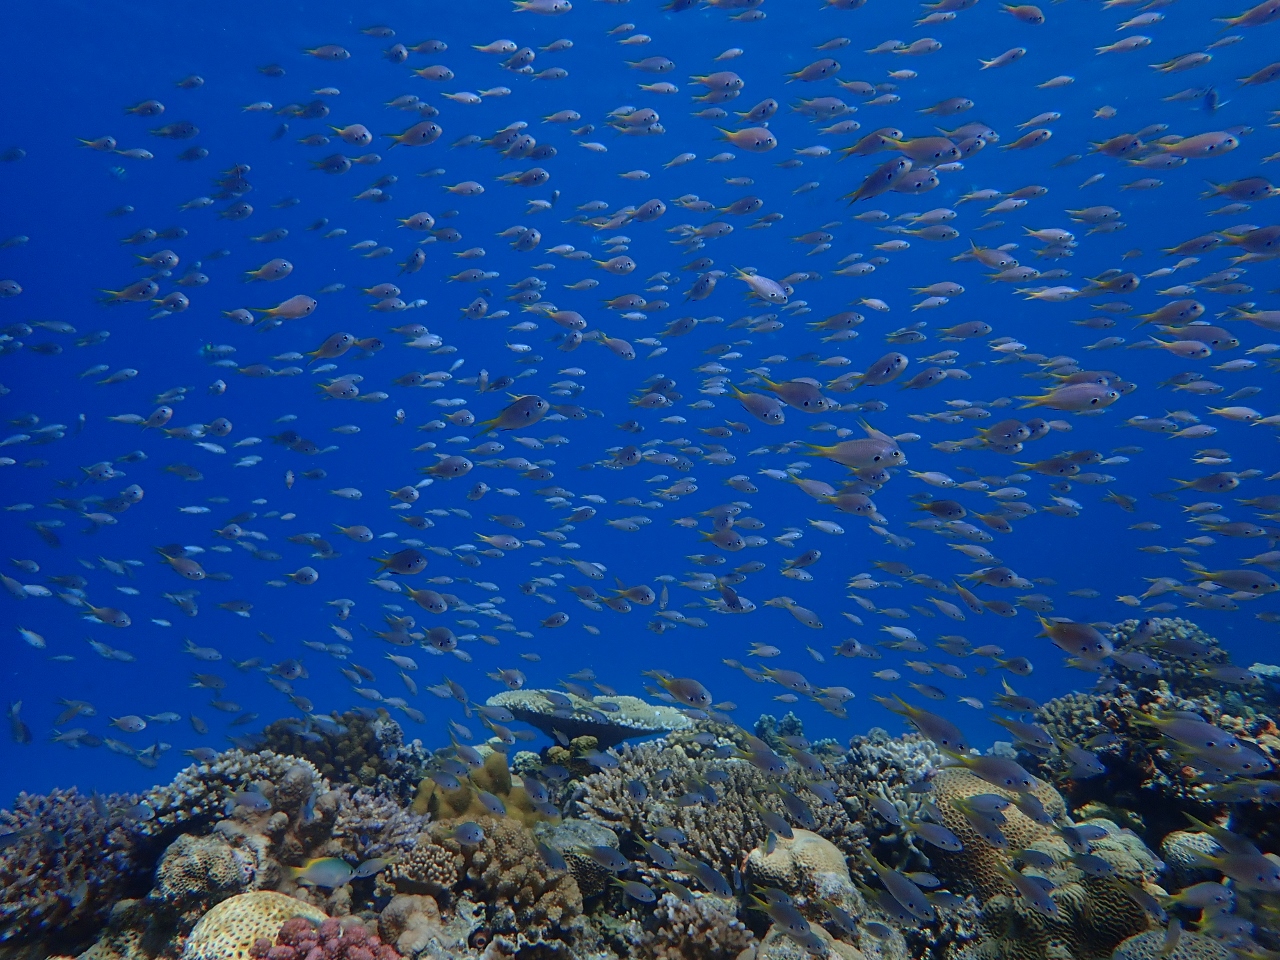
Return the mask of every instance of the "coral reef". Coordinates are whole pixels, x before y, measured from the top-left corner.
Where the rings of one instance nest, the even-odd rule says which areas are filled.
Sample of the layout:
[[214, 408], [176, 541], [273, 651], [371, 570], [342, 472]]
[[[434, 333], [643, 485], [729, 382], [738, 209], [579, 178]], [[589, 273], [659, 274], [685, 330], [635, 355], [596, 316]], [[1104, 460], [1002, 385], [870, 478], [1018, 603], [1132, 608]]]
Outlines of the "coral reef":
[[696, 896], [692, 902], [685, 902], [670, 894], [664, 894], [653, 907], [653, 924], [645, 928], [637, 945], [639, 956], [650, 960], [722, 960], [735, 957], [758, 944], [754, 934], [736, 917], [735, 905], [711, 896]]
[[274, 810], [298, 812], [307, 801], [328, 791], [328, 786], [319, 772], [309, 761], [267, 750], [250, 753], [235, 749], [218, 754], [211, 762], [194, 764], [179, 772], [169, 784], [154, 788], [142, 798], [154, 815], [138, 826], [141, 831], [149, 835], [175, 834], [180, 831], [192, 832], [225, 815], [228, 802], [238, 795], [258, 793], [267, 798]]
[[[873, 729], [841, 748], [831, 741], [805, 745], [797, 716], [762, 716], [751, 734], [717, 716], [700, 720], [624, 697], [572, 699], [564, 710], [536, 690], [491, 699], [561, 740], [541, 753], [507, 753], [503, 741], [428, 754], [379, 711], [337, 715], [322, 737], [286, 721], [268, 727], [263, 751], [230, 750], [186, 769], [142, 798], [85, 798], [71, 791], [26, 798], [0, 816], [0, 960], [19, 960], [84, 949], [80, 960], [534, 960], [579, 957], [594, 960], [806, 960], [1106, 960], [1228, 960], [1230, 938], [1247, 929], [1266, 947], [1279, 943], [1269, 903], [1247, 891], [1235, 890], [1235, 912], [1184, 933], [1169, 957], [1164, 931], [1151, 928], [1152, 897], [1221, 875], [1201, 866], [1195, 855], [1221, 850], [1211, 834], [1190, 829], [1185, 813], [1228, 825], [1264, 849], [1273, 849], [1280, 833], [1265, 780], [1212, 783], [1143, 718], [1191, 711], [1280, 760], [1280, 734], [1267, 714], [1274, 691], [1259, 682], [1216, 696], [1204, 686], [1203, 664], [1227, 662], [1215, 643], [1181, 620], [1118, 627], [1114, 642], [1151, 651], [1164, 676], [1119, 668], [1093, 691], [1050, 700], [1036, 717], [1051, 733], [1100, 753], [1109, 776], [1078, 779], [1056, 757], [996, 743], [990, 755], [1015, 758], [1040, 776], [1028, 792], [1043, 809], [949, 761], [929, 739]], [[896, 899], [889, 869], [918, 878], [936, 915], [923, 922]], [[312, 881], [308, 863], [326, 857], [363, 869], [332, 888]], [[789, 932], [761, 899], [784, 898], [813, 933]], [[996, 838], [970, 802], [1006, 800]], [[963, 847], [950, 852], [925, 841], [930, 823], [953, 833]], [[1174, 655], [1191, 643], [1201, 666], [1189, 666]], [[639, 744], [624, 741], [665, 729], [662, 738]]]
[[1110, 637], [1118, 649], [1139, 651], [1158, 664], [1159, 676], [1115, 664], [1112, 675], [1094, 693], [1073, 693], [1047, 702], [1035, 719], [1055, 736], [1079, 745], [1092, 741], [1092, 748], [1107, 769], [1107, 777], [1072, 779], [1062, 766], [1045, 757], [1025, 752], [1018, 757], [1034, 772], [1053, 781], [1068, 797], [1074, 808], [1094, 803], [1132, 821], [1153, 846], [1167, 833], [1187, 827], [1186, 814], [1210, 819], [1224, 798], [1224, 791], [1191, 763], [1168, 749], [1169, 743], [1141, 719], [1177, 711], [1193, 713], [1227, 731], [1280, 767], [1280, 731], [1267, 711], [1275, 709], [1276, 697], [1264, 684], [1228, 685], [1205, 674], [1209, 669], [1229, 663], [1225, 649], [1188, 620], [1156, 619], [1145, 624], [1130, 620], [1118, 626]]
[[284, 923], [298, 916], [317, 923], [328, 919], [324, 913], [311, 905], [276, 892], [268, 891], [255, 891], [238, 895], [220, 903], [203, 916], [187, 938], [182, 960], [246, 960], [253, 955], [253, 947], [260, 940], [274, 942]]
[[561, 691], [551, 691], [557, 701], [566, 697], [572, 707], [558, 707], [540, 691], [533, 688], [497, 693], [486, 701], [487, 705], [505, 707], [518, 719], [557, 739], [561, 736], [570, 740], [587, 736], [594, 737], [600, 750], [607, 749], [629, 739], [647, 737], [688, 728], [693, 722], [680, 711], [668, 706], [654, 705], [631, 696], [598, 696], [589, 700]]
[[344, 923], [332, 918], [324, 920], [317, 925], [304, 918], [294, 918], [284, 922], [273, 941], [269, 938], [258, 939], [250, 949], [249, 956], [257, 960], [305, 960], [309, 957], [323, 957], [327, 960], [402, 960], [401, 956], [393, 946], [383, 943], [377, 934], [370, 931], [359, 922]]
[[398, 893], [431, 894], [446, 912], [465, 898], [482, 908], [480, 922], [488, 937], [505, 937], [520, 951], [536, 946], [553, 956], [565, 952], [583, 929], [583, 898], [572, 874], [549, 866], [540, 854], [533, 832], [515, 819], [486, 817], [477, 821], [483, 829], [484, 837], [477, 845], [465, 845], [453, 837], [454, 825], [450, 820], [432, 824], [405, 859], [387, 870], [387, 879]]
[[494, 812], [481, 795], [481, 790], [500, 799], [507, 815], [529, 826], [541, 820], [554, 819], [554, 811], [534, 803], [522, 782], [517, 783], [510, 770], [506, 755], [492, 750], [485, 758], [482, 767], [469, 771], [467, 779], [454, 789], [446, 789], [429, 777], [419, 783], [412, 807], [415, 813], [428, 814], [435, 819], [469, 819], [481, 816], [493, 816]]
[[1164, 949], [1165, 933], [1159, 929], [1134, 935], [1118, 945], [1112, 955], [1112, 960], [1228, 960], [1232, 955], [1228, 949], [1213, 938], [1191, 931], [1183, 930], [1172, 950], [1168, 951]]
[[216, 904], [235, 895], [256, 889], [260, 878], [262, 849], [243, 842], [235, 844], [220, 835], [198, 836], [185, 834], [179, 836], [165, 851], [156, 870], [154, 886], [146, 898], [151, 904], [177, 916], [180, 924], [188, 930]]
[[1053, 884], [1048, 896], [1056, 907], [1057, 917], [1048, 917], [1024, 901], [1006, 881], [1005, 891], [988, 898], [983, 903], [983, 924], [988, 936], [960, 951], [961, 960], [1051, 960], [1065, 956], [1077, 960], [1100, 960], [1109, 956], [1121, 941], [1148, 928], [1150, 919], [1131, 893], [1128, 885], [1152, 885], [1162, 866], [1136, 835], [1104, 820], [1086, 821], [1107, 833], [1090, 845], [1090, 854], [1108, 864], [1108, 873], [1086, 872], [1072, 859], [1072, 851], [1060, 836], [1055, 835], [1031, 842], [1029, 849], [1050, 855], [1056, 864], [1033, 872]]
[[315, 729], [303, 729], [297, 720], [289, 717], [270, 724], [262, 732], [260, 749], [307, 759], [331, 784], [350, 784], [356, 787], [375, 787], [381, 792], [406, 800], [412, 797], [421, 774], [425, 751], [419, 743], [405, 745], [403, 729], [381, 709], [376, 711], [349, 712], [332, 715], [329, 722]]
[[0, 945], [8, 946], [42, 940], [53, 954], [77, 949], [92, 941], [118, 901], [144, 894], [158, 849], [140, 839], [119, 811], [132, 806], [137, 797], [87, 797], [72, 789], [41, 795], [19, 794], [11, 808], [0, 812], [0, 823], [9, 841], [0, 853]]
[[[1000, 869], [1008, 863], [1007, 853], [993, 847], [983, 839], [957, 804], [979, 794], [993, 794], [1011, 802], [1018, 798], [1015, 792], [996, 787], [963, 768], [947, 768], [938, 772], [932, 779], [933, 795], [944, 826], [961, 840], [964, 849], [955, 852], [933, 849], [931, 858], [938, 874], [962, 891], [976, 893], [984, 902], [997, 893], [1009, 890], [1009, 883], [1000, 875]], [[1002, 811], [1006, 821], [1000, 827], [1011, 849], [1028, 847], [1056, 836], [1054, 827], [1038, 823], [1013, 806]], [[1055, 820], [1065, 821], [1065, 802], [1050, 785], [1040, 782], [1032, 792]]]

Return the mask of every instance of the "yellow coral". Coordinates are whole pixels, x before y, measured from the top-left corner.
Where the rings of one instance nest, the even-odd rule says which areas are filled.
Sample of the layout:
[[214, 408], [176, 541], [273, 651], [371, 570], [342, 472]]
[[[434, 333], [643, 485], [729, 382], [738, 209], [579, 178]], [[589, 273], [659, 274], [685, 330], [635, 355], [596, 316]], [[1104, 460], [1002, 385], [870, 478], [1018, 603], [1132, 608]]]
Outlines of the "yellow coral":
[[430, 814], [434, 820], [458, 819], [467, 820], [494, 814], [481, 803], [477, 790], [483, 790], [503, 800], [507, 817], [518, 821], [527, 826], [551, 818], [537, 810], [524, 787], [514, 783], [505, 755], [495, 751], [487, 756], [482, 767], [471, 772], [469, 781], [463, 783], [455, 790], [446, 790], [429, 778], [422, 780], [411, 809], [417, 814]]

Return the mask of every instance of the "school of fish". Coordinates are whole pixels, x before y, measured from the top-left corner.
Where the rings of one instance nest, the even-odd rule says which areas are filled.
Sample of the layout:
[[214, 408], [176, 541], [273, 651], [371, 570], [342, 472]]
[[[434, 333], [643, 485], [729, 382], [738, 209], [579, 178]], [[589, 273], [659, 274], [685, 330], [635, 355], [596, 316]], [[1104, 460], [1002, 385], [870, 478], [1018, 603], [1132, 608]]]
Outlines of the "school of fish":
[[[856, 693], [884, 685], [883, 704], [993, 786], [1025, 792], [1031, 779], [1013, 760], [975, 754], [959, 725], [905, 698], [997, 711], [987, 732], [1063, 756], [1081, 778], [1105, 772], [1087, 745], [1061, 742], [1026, 718], [1038, 705], [1015, 688], [1039, 663], [1067, 661], [1085, 684], [1106, 684], [1109, 663], [1158, 672], [1139, 639], [1115, 650], [1106, 624], [1184, 611], [1273, 636], [1280, 617], [1279, 409], [1266, 396], [1280, 365], [1280, 231], [1267, 164], [1280, 161], [1271, 91], [1280, 0], [1251, 6], [1144, 0], [1037, 5], [945, 0], [886, 11], [889, 0], [805, 0], [803, 18], [777, 0], [514, 1], [428, 40], [409, 22], [327, 35], [236, 82], [255, 91], [236, 118], [244, 143], [199, 145], [223, 76], [214, 68], [141, 90], [110, 129], [86, 129], [52, 147], [120, 166], [137, 199], [113, 211], [121, 244], [97, 253], [118, 282], [81, 293], [75, 316], [51, 317], [24, 277], [0, 280], [3, 483], [40, 492], [22, 503], [6, 493], [4, 607], [10, 642], [36, 649], [68, 689], [59, 704], [24, 702], [22, 675], [6, 691], [13, 741], [107, 750], [154, 768], [189, 723], [199, 760], [258, 723], [289, 715], [308, 736], [332, 729], [330, 710], [388, 708], [420, 736], [458, 739], [457, 715], [547, 669], [573, 694], [642, 692], [699, 716], [732, 717], [735, 706], [712, 693], [738, 670], [779, 702], [846, 721]], [[1172, 716], [1155, 721], [1168, 746], [1210, 777], [1256, 776], [1265, 759], [1206, 722]], [[1280, 872], [1247, 841], [1226, 833], [1210, 865], [1237, 883], [1280, 891]], [[191, 680], [161, 713], [133, 708], [130, 695], [159, 657], [190, 657]], [[1076, 538], [1074, 519], [1106, 510], [1129, 556], [1124, 583], [1089, 576], [1105, 544]], [[898, 913], [929, 920], [933, 903], [913, 880], [871, 860]], [[167, 363], [102, 364], [94, 350], [138, 335], [166, 344]], [[179, 164], [192, 192], [177, 210], [147, 196], [147, 166]], [[80, 419], [50, 423], [50, 377], [95, 387]], [[75, 676], [99, 662], [122, 678], [110, 704], [80, 698]], [[814, 934], [780, 890], [755, 903], [802, 945]], [[620, 639], [651, 653], [649, 678], [609, 674], [609, 647]], [[976, 796], [965, 814], [995, 844], [1006, 799]], [[1088, 37], [1096, 59], [1083, 63], [1054, 48], [1058, 20]], [[1182, 211], [1177, 235], [1144, 232], [1151, 196]], [[1011, 870], [1007, 877], [1036, 910], [1055, 911], [1044, 887]], [[259, 636], [263, 605], [287, 609], [290, 635]], [[1161, 30], [1193, 21], [1203, 49], [1171, 47]], [[327, 859], [305, 869], [332, 886], [360, 873]], [[767, 772], [789, 762], [755, 740], [744, 758]], [[902, 824], [939, 848], [959, 842], [937, 823]], [[270, 716], [240, 705], [266, 682], [278, 695]], [[0, 248], [0, 278], [10, 249], [38, 251], [41, 237], [12, 236]], [[983, 46], [957, 54], [947, 36], [977, 26]], [[688, 670], [692, 646], [715, 650], [720, 670]], [[1244, 666], [1215, 666], [1223, 685], [1259, 682]], [[1145, 75], [1132, 91], [1109, 69], [1117, 58]], [[787, 52], [770, 56], [772, 24], [787, 18]], [[1039, 186], [1076, 164], [1078, 187]], [[288, 197], [262, 196], [261, 180], [291, 183]], [[1086, 871], [1090, 835], [1067, 838]], [[867, 33], [893, 17], [904, 40]], [[1075, 590], [1055, 582], [1064, 564], [1080, 572]], [[645, 884], [618, 880], [631, 897], [653, 899]]]

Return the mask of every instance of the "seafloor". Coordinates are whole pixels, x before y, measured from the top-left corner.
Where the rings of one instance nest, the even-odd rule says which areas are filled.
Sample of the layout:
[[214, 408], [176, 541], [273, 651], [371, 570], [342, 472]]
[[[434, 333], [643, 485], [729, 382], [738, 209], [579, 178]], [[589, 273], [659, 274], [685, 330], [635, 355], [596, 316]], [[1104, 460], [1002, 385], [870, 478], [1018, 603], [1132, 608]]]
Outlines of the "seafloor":
[[[494, 737], [479, 747], [426, 748], [378, 709], [335, 716], [322, 733], [277, 721], [253, 741], [193, 765], [145, 795], [22, 794], [0, 816], [0, 958], [358, 960], [413, 958], [841, 958], [960, 960], [1261, 960], [1280, 948], [1280, 901], [1265, 876], [1252, 883], [1243, 863], [1276, 870], [1279, 781], [1267, 778], [1280, 758], [1278, 669], [1255, 664], [1252, 681], [1226, 685], [1211, 673], [1226, 651], [1187, 621], [1120, 626], [1111, 639], [1141, 671], [1119, 665], [1103, 688], [1039, 704], [1005, 702], [1037, 730], [987, 752], [1019, 762], [1037, 781], [1021, 793], [998, 785], [982, 765], [958, 765], [925, 736], [872, 731], [847, 743], [805, 743], [799, 719], [762, 717], [753, 732], [627, 698], [599, 698], [598, 704], [528, 690], [500, 695], [480, 710]], [[1230, 761], [1152, 721], [1199, 718], [1234, 737]], [[522, 751], [514, 734], [527, 724], [560, 734], [569, 745]], [[1106, 772], [1036, 737], [1087, 745]]]

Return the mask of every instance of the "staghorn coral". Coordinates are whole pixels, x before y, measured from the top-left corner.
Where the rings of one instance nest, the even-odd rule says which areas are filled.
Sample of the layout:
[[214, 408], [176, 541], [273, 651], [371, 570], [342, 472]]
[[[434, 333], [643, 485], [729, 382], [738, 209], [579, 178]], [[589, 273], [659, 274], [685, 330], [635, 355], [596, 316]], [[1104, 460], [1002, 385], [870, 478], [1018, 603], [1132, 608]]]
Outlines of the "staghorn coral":
[[558, 696], [568, 697], [572, 704], [572, 708], [557, 708], [537, 689], [522, 689], [495, 694], [486, 701], [487, 705], [505, 707], [518, 719], [557, 739], [557, 733], [570, 740], [582, 737], [594, 737], [600, 750], [608, 749], [628, 739], [647, 737], [688, 728], [693, 721], [673, 707], [653, 705], [631, 696], [598, 696], [589, 700], [561, 691], [553, 691]]
[[736, 916], [734, 904], [706, 895], [696, 895], [692, 903], [687, 903], [668, 893], [661, 896], [653, 907], [651, 923], [646, 925], [636, 946], [638, 956], [647, 960], [728, 960], [757, 945], [756, 937]]
[[274, 939], [260, 937], [251, 948], [249, 955], [256, 960], [305, 960], [309, 957], [322, 957], [326, 960], [404, 960], [392, 945], [383, 943], [377, 934], [370, 931], [359, 922], [344, 923], [332, 918], [326, 919], [317, 925], [304, 918], [293, 918], [283, 923]]
[[304, 758], [317, 768], [320, 774], [334, 784], [346, 783], [356, 787], [371, 787], [405, 801], [412, 797], [421, 773], [425, 752], [419, 743], [405, 744], [403, 728], [383, 710], [351, 712], [330, 715], [332, 722], [305, 732], [294, 718], [286, 718], [268, 725], [262, 732], [261, 749]]
[[313, 906], [280, 893], [269, 891], [255, 891], [241, 894], [219, 903], [200, 919], [187, 939], [181, 960], [248, 960], [255, 942], [263, 938], [273, 943], [284, 922], [297, 916], [317, 923], [327, 919], [325, 914]]
[[91, 941], [117, 901], [144, 893], [159, 849], [139, 838], [131, 826], [112, 810], [131, 807], [137, 797], [89, 798], [70, 788], [43, 795], [19, 794], [11, 808], [0, 812], [0, 827], [11, 839], [0, 853], [0, 945], [40, 943], [51, 953], [78, 951]]
[[507, 938], [521, 954], [526, 950], [554, 955], [566, 954], [583, 929], [581, 893], [571, 873], [548, 866], [539, 852], [533, 833], [517, 820], [487, 817], [479, 820], [485, 837], [477, 846], [467, 847], [452, 838], [453, 824], [447, 821], [432, 825], [405, 860], [389, 869], [387, 878], [398, 893], [432, 893], [447, 910], [466, 898], [483, 907], [482, 926], [488, 936]]

